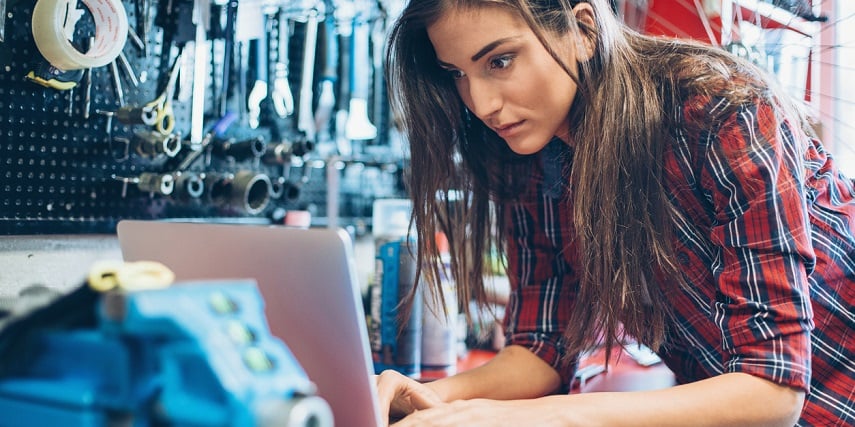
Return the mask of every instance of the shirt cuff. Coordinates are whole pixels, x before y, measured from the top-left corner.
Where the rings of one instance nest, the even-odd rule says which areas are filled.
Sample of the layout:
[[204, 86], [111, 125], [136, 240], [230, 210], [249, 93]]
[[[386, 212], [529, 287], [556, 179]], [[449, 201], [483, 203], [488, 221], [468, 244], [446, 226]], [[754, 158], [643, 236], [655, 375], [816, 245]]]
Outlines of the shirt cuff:
[[778, 384], [800, 389], [807, 393], [810, 391], [811, 363], [810, 332], [780, 336], [752, 345], [746, 345], [736, 348], [735, 352], [725, 364], [726, 372], [740, 372], [763, 378]]

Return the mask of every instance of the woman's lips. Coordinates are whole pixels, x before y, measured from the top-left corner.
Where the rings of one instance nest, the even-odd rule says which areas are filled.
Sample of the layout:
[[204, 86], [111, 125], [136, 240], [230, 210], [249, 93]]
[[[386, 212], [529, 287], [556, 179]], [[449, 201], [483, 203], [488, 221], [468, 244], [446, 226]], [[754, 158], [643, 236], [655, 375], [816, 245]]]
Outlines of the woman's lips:
[[495, 129], [496, 132], [500, 137], [505, 138], [509, 137], [516, 133], [524, 122], [524, 121], [517, 122], [501, 126], [497, 126]]

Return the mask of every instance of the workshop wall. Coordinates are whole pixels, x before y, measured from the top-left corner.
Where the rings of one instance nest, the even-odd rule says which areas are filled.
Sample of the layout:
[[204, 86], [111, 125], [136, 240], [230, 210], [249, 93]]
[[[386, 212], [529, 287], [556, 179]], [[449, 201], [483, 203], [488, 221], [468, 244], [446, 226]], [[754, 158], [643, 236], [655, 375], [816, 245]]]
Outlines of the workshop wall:
[[[5, 8], [0, 51], [0, 234], [83, 233], [111, 233], [120, 219], [196, 218], [205, 220], [280, 221], [289, 209], [311, 210], [316, 221], [326, 221], [329, 199], [337, 205], [330, 211], [348, 223], [368, 219], [374, 198], [402, 196], [401, 172], [407, 158], [391, 133], [379, 57], [389, 17], [385, 1], [323, 1], [93, 0], [67, 4], [57, 0], [0, 0]], [[37, 40], [63, 39], [71, 34], [70, 44], [41, 42]], [[112, 58], [108, 51], [118, 43], [121, 54]], [[337, 197], [329, 198], [330, 181]]]

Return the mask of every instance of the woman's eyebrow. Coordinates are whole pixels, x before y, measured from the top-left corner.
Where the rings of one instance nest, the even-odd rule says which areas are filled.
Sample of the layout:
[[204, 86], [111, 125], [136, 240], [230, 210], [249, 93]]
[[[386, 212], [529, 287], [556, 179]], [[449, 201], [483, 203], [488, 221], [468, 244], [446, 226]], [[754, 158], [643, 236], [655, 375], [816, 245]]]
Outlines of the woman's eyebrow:
[[475, 62], [487, 54], [501, 45], [514, 39], [514, 37], [508, 37], [496, 40], [490, 43], [485, 46], [474, 55], [471, 57], [471, 61]]
[[[497, 48], [503, 44], [511, 41], [517, 37], [506, 37], [494, 41], [486, 45], [471, 57], [471, 62], [477, 62], [481, 58]], [[437, 59], [437, 63], [444, 68], [454, 68], [454, 65]]]

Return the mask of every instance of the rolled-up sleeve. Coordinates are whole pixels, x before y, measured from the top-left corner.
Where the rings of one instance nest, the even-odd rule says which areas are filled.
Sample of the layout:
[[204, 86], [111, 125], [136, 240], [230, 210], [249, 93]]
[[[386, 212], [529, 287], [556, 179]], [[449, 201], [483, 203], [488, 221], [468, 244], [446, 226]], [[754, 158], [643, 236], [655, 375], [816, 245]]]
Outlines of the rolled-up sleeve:
[[805, 202], [801, 145], [786, 126], [782, 127], [773, 107], [759, 103], [742, 107], [719, 128], [706, 154], [702, 183], [715, 214], [714, 224], [710, 231], [710, 239], [718, 250], [712, 268], [717, 288], [712, 302], [714, 320], [721, 332], [724, 368], [728, 372], [742, 372], [808, 391], [810, 382], [811, 368], [810, 332], [813, 325], [807, 277], [815, 262]]
[[566, 199], [543, 193], [542, 176], [535, 170], [535, 175], [525, 193], [516, 201], [504, 205], [506, 222], [505, 227], [507, 239], [508, 269], [511, 292], [504, 323], [507, 345], [518, 345], [527, 348], [555, 369], [562, 378], [562, 391], [569, 390], [576, 367], [576, 357], [565, 357], [563, 335], [569, 319], [570, 307], [574, 303], [576, 283], [575, 274], [568, 260], [575, 249], [571, 247], [569, 207]]

